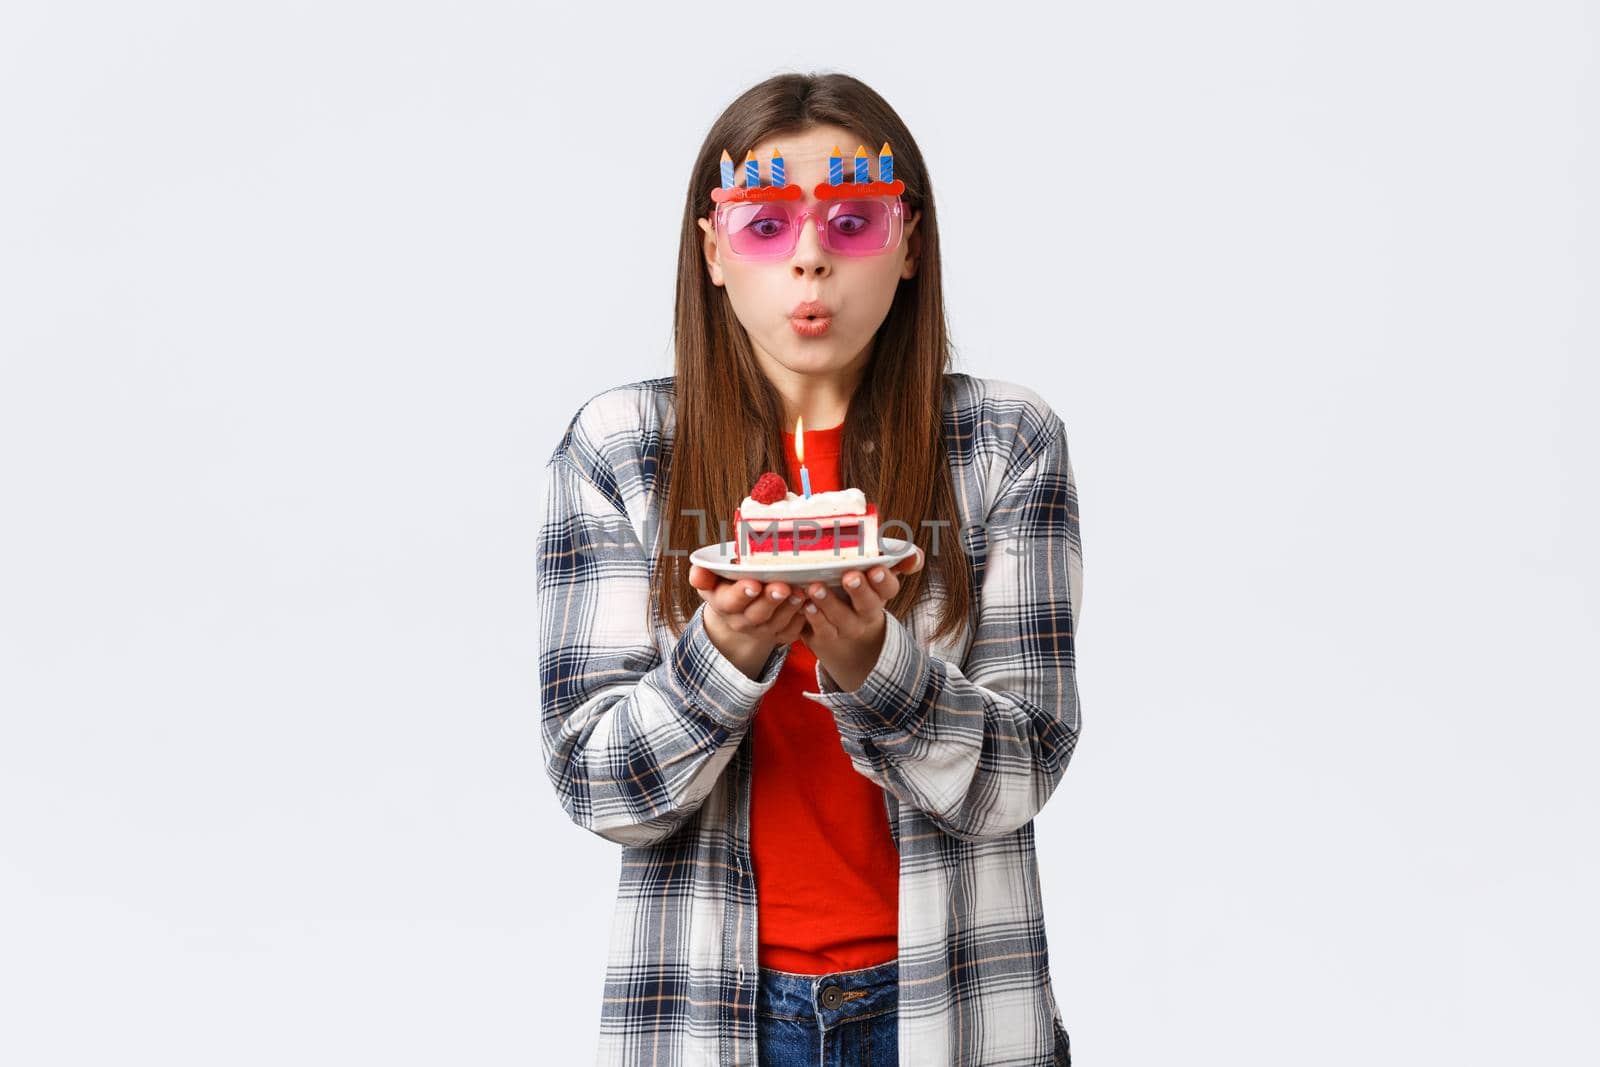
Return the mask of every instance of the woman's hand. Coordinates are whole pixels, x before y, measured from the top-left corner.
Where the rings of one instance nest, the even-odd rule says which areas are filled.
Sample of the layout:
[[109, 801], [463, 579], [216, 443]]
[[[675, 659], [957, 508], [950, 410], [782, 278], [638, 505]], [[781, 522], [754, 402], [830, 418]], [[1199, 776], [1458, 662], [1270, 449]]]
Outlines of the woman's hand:
[[899, 574], [915, 573], [923, 567], [924, 555], [919, 546], [915, 555], [888, 568], [878, 566], [844, 573], [845, 594], [814, 581], [807, 589], [804, 617], [807, 625], [800, 637], [840, 688], [847, 691], [856, 689], [865, 681], [881, 652], [886, 626], [884, 605], [896, 595], [900, 588]]
[[749, 678], [758, 679], [773, 649], [796, 641], [805, 624], [805, 617], [799, 609], [804, 600], [785, 582], [761, 583], [751, 578], [732, 582], [698, 565], [691, 565], [688, 578], [705, 603], [704, 620], [705, 631], [715, 646]]

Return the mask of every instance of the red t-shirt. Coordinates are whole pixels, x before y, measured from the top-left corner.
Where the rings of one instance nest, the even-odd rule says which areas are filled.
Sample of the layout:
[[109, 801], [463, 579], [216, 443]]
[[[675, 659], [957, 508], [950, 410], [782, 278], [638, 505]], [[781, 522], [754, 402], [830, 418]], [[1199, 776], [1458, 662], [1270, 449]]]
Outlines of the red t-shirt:
[[[814, 656], [801, 640], [794, 641], [778, 678], [761, 701], [753, 720], [753, 771], [751, 805], [751, 852], [757, 888], [759, 965], [805, 975], [871, 967], [897, 955], [899, 855], [890, 832], [882, 788], [856, 770], [843, 748], [830, 709], [799, 694], [817, 691]], [[805, 431], [806, 465], [813, 493], [840, 489], [838, 465], [843, 425]], [[790, 492], [803, 492], [792, 432], [784, 431]]]

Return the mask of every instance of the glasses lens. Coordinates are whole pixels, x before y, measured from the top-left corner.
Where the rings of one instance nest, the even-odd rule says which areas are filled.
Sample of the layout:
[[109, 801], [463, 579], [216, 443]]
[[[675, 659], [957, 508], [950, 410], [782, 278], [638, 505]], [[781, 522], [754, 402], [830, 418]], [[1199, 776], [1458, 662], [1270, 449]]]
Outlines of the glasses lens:
[[833, 202], [827, 206], [824, 245], [832, 252], [848, 255], [872, 254], [883, 250], [889, 242], [892, 228], [894, 201], [881, 199], [862, 199]]
[[[735, 255], [748, 258], [768, 258], [788, 256], [795, 250], [800, 226], [812, 224], [810, 215], [796, 223], [803, 209], [800, 201], [759, 203], [733, 203], [722, 207], [723, 226], [730, 248]], [[868, 255], [880, 253], [890, 246], [896, 235], [899, 217], [896, 211], [898, 200], [890, 198], [862, 198], [826, 202], [818, 207], [824, 219], [822, 244], [831, 253], [842, 255]]]
[[796, 245], [796, 230], [792, 216], [793, 209], [787, 203], [771, 202], [767, 203], [735, 203], [724, 208], [724, 224], [730, 247], [735, 254], [753, 258], [788, 255]]

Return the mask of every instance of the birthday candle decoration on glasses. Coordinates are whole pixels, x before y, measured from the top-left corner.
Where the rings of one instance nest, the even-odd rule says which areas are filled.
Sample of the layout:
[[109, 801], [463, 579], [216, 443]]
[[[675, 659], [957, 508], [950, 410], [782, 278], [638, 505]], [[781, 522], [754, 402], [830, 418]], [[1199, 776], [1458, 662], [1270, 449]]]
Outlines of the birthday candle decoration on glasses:
[[817, 198], [823, 200], [867, 196], [900, 196], [905, 190], [905, 182], [893, 177], [893, 158], [889, 143], [885, 140], [879, 153], [879, 179], [872, 182], [869, 171], [869, 157], [863, 145], [858, 147], [854, 160], [853, 182], [843, 182], [842, 160], [836, 145], [829, 160], [829, 182], [815, 185], [813, 192]]
[[805, 469], [805, 416], [796, 415], [795, 420], [795, 457], [800, 463], [800, 487], [805, 493], [805, 499], [811, 500], [811, 471]]
[[745, 184], [736, 184], [733, 160], [726, 149], [721, 153], [721, 186], [710, 191], [712, 203], [785, 201], [804, 199], [804, 191], [797, 185], [789, 185], [782, 179], [783, 159], [780, 149], [774, 148], [772, 161], [774, 184], [764, 186], [760, 183], [759, 162], [753, 149], [747, 151], [745, 163]]

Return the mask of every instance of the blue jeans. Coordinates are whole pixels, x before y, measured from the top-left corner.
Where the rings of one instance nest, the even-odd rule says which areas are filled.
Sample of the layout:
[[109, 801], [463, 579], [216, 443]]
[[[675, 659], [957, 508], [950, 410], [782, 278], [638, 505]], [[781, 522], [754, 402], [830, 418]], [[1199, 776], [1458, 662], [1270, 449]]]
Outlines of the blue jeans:
[[897, 1017], [898, 993], [898, 959], [871, 967], [822, 975], [805, 975], [760, 967], [756, 1002], [758, 1064], [762, 1067], [898, 1067]]

